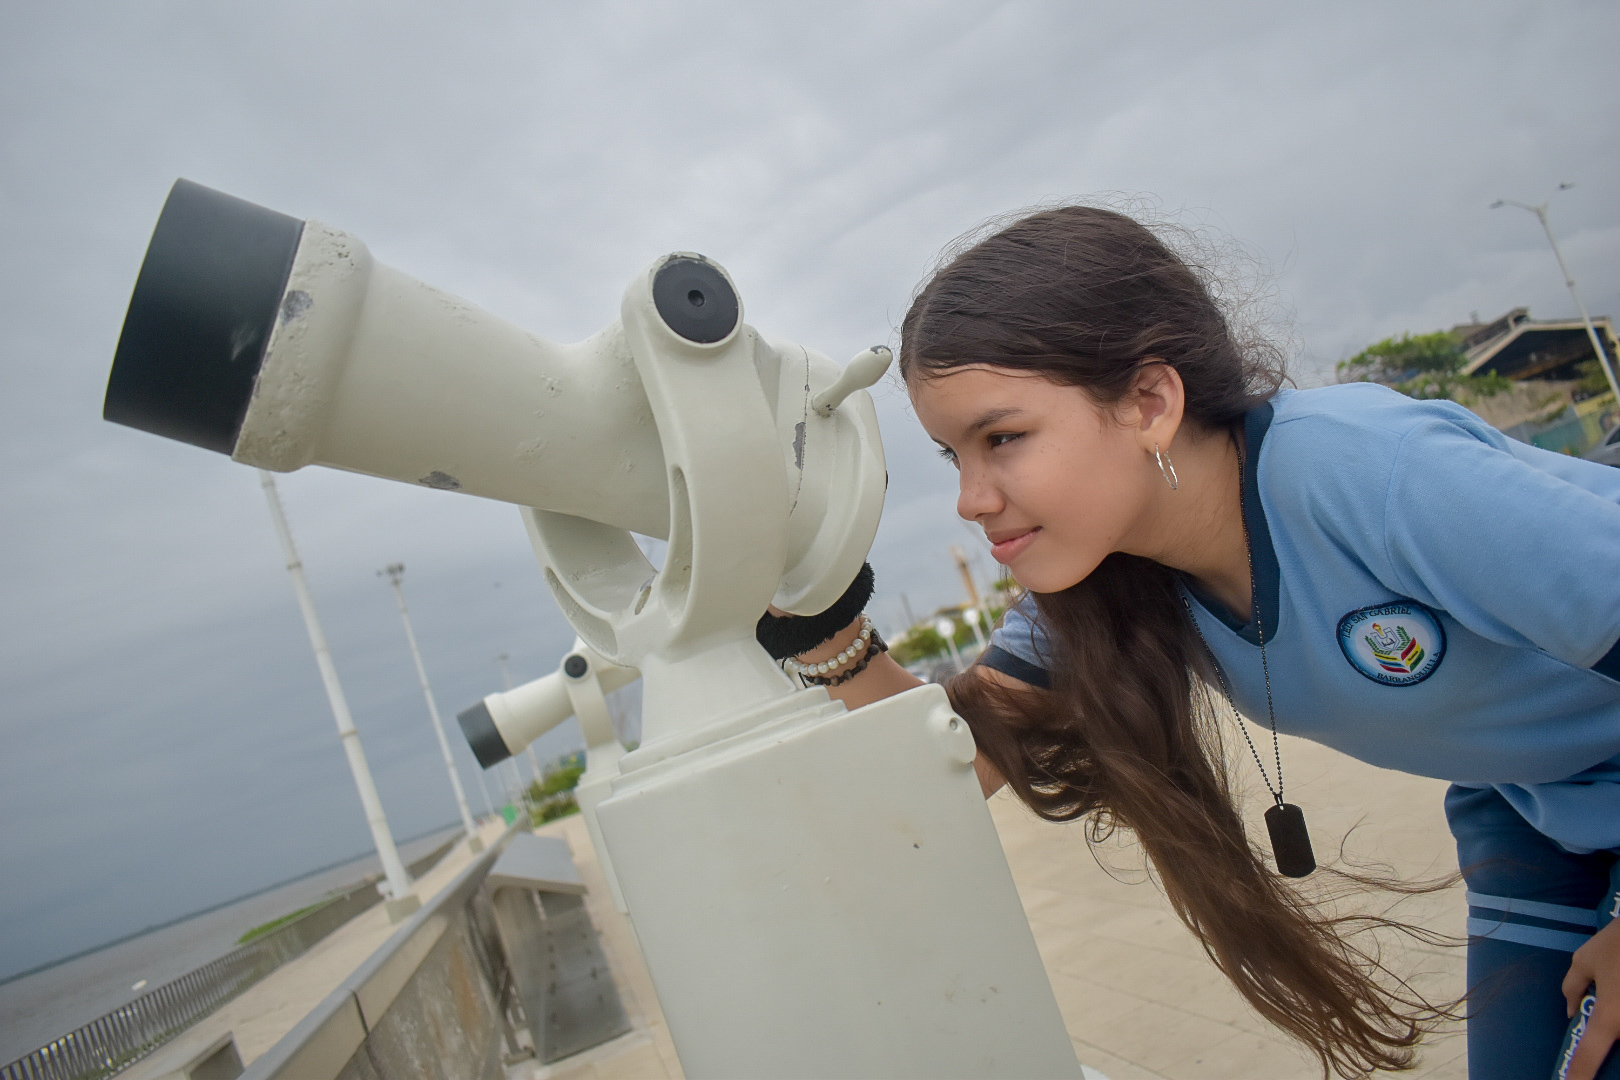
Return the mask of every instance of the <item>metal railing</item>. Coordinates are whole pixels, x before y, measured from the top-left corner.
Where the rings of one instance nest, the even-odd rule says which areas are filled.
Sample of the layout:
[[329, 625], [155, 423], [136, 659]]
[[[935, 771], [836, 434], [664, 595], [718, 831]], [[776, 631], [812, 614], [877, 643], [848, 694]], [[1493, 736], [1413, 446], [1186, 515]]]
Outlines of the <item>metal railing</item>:
[[[585, 909], [543, 911], [544, 885], [527, 894], [530, 920], [503, 926], [487, 879], [515, 837], [529, 831], [521, 819], [471, 862], [277, 1043], [248, 1065], [240, 1080], [350, 1080], [358, 1076], [431, 1076], [441, 1080], [485, 1080], [503, 1075], [503, 1065], [531, 1055], [543, 1061], [591, 1046], [624, 1033], [630, 1027]], [[531, 959], [538, 953], [553, 982], [526, 996], [513, 965], [514, 955]], [[588, 937], [597, 969], [579, 978], [580, 943]], [[567, 1041], [548, 1037], [554, 1029], [575, 1036]], [[579, 993], [593, 979], [590, 994]]]
[[[84, 1025], [0, 1069], [0, 1080], [99, 1080], [112, 1076], [150, 1053], [188, 1027], [380, 901], [375, 876], [293, 920], [176, 979], [144, 993], [127, 1004]], [[439, 861], [456, 841], [451, 839], [407, 868], [413, 879]]]

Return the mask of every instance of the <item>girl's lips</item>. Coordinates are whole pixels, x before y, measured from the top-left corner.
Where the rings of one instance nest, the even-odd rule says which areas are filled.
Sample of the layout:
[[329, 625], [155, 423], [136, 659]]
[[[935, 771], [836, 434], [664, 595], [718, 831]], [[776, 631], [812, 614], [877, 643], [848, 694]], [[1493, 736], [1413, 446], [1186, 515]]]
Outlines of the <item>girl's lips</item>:
[[992, 554], [996, 561], [1005, 565], [1009, 564], [1031, 544], [1040, 531], [1038, 527], [1027, 532], [992, 545]]

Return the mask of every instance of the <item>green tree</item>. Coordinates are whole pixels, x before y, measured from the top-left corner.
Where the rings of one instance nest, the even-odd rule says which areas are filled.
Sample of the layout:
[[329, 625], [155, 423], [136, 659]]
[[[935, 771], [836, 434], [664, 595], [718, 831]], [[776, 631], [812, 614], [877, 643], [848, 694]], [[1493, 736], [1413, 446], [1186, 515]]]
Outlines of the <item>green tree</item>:
[[541, 802], [553, 796], [571, 792], [576, 786], [585, 769], [584, 764], [571, 758], [567, 763], [556, 769], [547, 772], [543, 781], [533, 781], [529, 787], [529, 797], [532, 802]]
[[[951, 644], [968, 660], [976, 655], [978, 639], [971, 624], [958, 615], [951, 617], [956, 630], [950, 643], [937, 631], [932, 623], [918, 625], [910, 629], [904, 636], [889, 644], [892, 657], [903, 666], [922, 660], [948, 655]], [[994, 626], [1004, 613], [1005, 607], [990, 605], [984, 614], [990, 625]], [[981, 623], [980, 632], [988, 640], [988, 633]]]
[[891, 645], [891, 653], [899, 664], [905, 665], [947, 652], [947, 642], [932, 626], [920, 626], [914, 628], [903, 638]]
[[585, 770], [584, 753], [576, 753], [565, 758], [547, 770], [543, 780], [531, 783], [527, 791], [532, 823], [538, 825], [577, 812], [578, 806], [574, 792]]
[[1494, 372], [1481, 376], [1465, 375], [1466, 353], [1457, 337], [1448, 331], [1420, 335], [1405, 334], [1379, 341], [1337, 365], [1339, 382], [1369, 381], [1381, 383], [1414, 398], [1454, 400], [1464, 404], [1499, 393], [1512, 385], [1508, 379]]
[[1575, 366], [1578, 382], [1575, 388], [1578, 400], [1607, 393], [1610, 389], [1607, 378], [1599, 361], [1595, 355]]

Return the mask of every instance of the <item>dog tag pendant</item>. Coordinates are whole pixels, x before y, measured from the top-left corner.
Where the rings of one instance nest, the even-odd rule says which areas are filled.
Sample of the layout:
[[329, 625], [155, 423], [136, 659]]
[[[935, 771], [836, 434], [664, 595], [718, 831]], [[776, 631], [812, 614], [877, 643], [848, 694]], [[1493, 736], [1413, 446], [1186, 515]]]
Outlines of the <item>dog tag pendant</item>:
[[1296, 805], [1278, 802], [1266, 811], [1265, 819], [1278, 871], [1281, 875], [1293, 878], [1304, 878], [1317, 868], [1302, 810]]

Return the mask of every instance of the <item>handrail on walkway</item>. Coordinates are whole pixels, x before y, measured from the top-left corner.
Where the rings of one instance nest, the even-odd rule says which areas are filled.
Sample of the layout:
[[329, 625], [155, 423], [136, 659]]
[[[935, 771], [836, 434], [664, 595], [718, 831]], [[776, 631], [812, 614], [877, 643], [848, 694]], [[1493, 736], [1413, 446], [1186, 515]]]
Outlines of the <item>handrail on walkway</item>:
[[[241, 1080], [327, 1080], [363, 1076], [432, 1076], [447, 1080], [483, 1080], [504, 1075], [504, 1062], [532, 1053], [545, 1060], [572, 1053], [630, 1030], [589, 919], [581, 911], [552, 911], [544, 902], [553, 884], [523, 878], [487, 880], [513, 838], [530, 832], [526, 822], [518, 821], [405, 923], [365, 962], [285, 1036], [246, 1068]], [[536, 955], [549, 958], [554, 967], [579, 969], [588, 953], [586, 978], [569, 980], [563, 970], [546, 990], [524, 985]], [[530, 910], [514, 935], [515, 892], [524, 892]], [[575, 1035], [565, 1043], [553, 1037], [559, 1022]], [[507, 917], [499, 917], [494, 893], [504, 891]], [[558, 893], [575, 900], [582, 883]], [[561, 859], [573, 873], [565, 848]]]
[[[381, 900], [374, 876], [289, 922], [176, 979], [141, 994], [127, 1004], [81, 1026], [17, 1060], [0, 1067], [0, 1080], [103, 1080], [134, 1064], [201, 1019]], [[457, 840], [453, 838], [411, 864], [407, 871], [413, 879], [441, 860]]]

